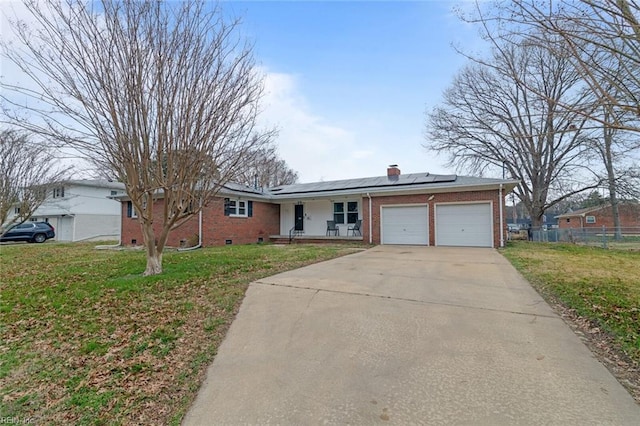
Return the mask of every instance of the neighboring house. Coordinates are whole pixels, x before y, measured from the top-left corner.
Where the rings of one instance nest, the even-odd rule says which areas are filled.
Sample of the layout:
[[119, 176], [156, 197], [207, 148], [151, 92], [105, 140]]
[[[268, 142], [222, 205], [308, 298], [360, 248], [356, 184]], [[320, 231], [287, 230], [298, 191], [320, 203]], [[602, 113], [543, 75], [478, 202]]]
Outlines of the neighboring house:
[[[526, 230], [531, 226], [532, 222], [530, 218], [519, 218], [514, 222], [512, 218], [507, 218], [507, 224], [510, 229], [519, 229]], [[545, 213], [542, 218], [541, 228], [546, 229], [558, 228], [558, 221], [557, 217], [549, 213]]]
[[[291, 236], [300, 241], [353, 240], [376, 244], [400, 244], [454, 246], [500, 247], [506, 240], [505, 196], [517, 185], [518, 181], [420, 173], [401, 175], [397, 166], [389, 166], [386, 176], [315, 183], [284, 185], [262, 191], [243, 186], [230, 184], [225, 186], [215, 199], [209, 201], [200, 216], [196, 215], [170, 234], [168, 245], [177, 246], [195, 242], [200, 235], [204, 246], [253, 243], [263, 241], [287, 241]], [[142, 244], [142, 232], [131, 203], [126, 197], [122, 197], [122, 244]], [[329, 220], [337, 222], [340, 234], [327, 236], [327, 224]], [[349, 231], [357, 222], [361, 221], [360, 233]], [[156, 206], [159, 215], [160, 200]]]
[[527, 230], [531, 223], [531, 219], [522, 219], [518, 218], [514, 223], [513, 219], [507, 219], [507, 223], [508, 229], [512, 231], [521, 230]]
[[109, 197], [125, 195], [124, 184], [103, 180], [72, 180], [67, 181], [52, 189], [44, 203], [35, 211], [30, 220], [48, 222], [55, 228], [56, 240], [61, 241], [79, 241], [91, 239], [118, 239], [121, 231], [120, 202]]
[[[572, 228], [601, 228], [604, 226], [608, 228], [614, 228], [612, 208], [610, 204], [586, 208], [563, 214], [557, 216], [559, 223], [559, 228], [563, 229]], [[636, 203], [625, 202], [618, 205], [620, 220], [620, 226], [623, 228], [636, 228], [640, 227], [640, 204]]]

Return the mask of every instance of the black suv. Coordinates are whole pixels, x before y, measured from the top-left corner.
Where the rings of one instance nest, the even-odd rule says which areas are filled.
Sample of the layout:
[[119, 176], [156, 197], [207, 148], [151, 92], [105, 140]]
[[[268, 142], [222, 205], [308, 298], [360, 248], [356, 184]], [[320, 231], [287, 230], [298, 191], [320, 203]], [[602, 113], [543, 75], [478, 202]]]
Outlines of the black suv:
[[6, 233], [0, 237], [0, 241], [4, 242], [7, 241], [23, 241], [41, 243], [45, 242], [48, 239], [54, 238], [55, 234], [53, 226], [46, 222], [27, 222], [11, 227]]

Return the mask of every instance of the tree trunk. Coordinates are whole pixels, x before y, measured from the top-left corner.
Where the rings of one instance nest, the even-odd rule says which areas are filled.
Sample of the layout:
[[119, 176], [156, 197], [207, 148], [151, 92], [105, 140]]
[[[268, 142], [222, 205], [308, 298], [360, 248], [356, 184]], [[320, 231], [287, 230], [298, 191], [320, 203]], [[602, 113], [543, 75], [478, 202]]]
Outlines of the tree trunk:
[[543, 215], [544, 213], [539, 209], [537, 209], [537, 212], [533, 213], [531, 216], [532, 227], [536, 230], [540, 230], [540, 229], [543, 224]]
[[608, 169], [608, 177], [609, 191], [610, 201], [612, 209], [613, 221], [615, 233], [615, 240], [622, 240], [622, 233], [620, 219], [619, 208], [619, 204], [617, 196], [617, 186], [614, 173], [611, 166], [606, 168], [611, 168], [610, 172]]
[[617, 185], [614, 167], [614, 163], [612, 151], [613, 135], [614, 131], [606, 125], [604, 131], [604, 144], [605, 164], [607, 171], [607, 176], [609, 195], [612, 211], [615, 234], [615, 240], [622, 240], [622, 235], [617, 194]]
[[145, 221], [143, 221], [142, 226], [147, 257], [147, 261], [146, 268], [143, 274], [145, 276], [156, 275], [162, 273], [162, 250], [158, 248], [153, 228], [153, 224]]
[[143, 275], [146, 276], [161, 274], [162, 272], [162, 253], [158, 253], [157, 250], [154, 255], [150, 254], [147, 250], [147, 262], [145, 271]]
[[532, 201], [528, 209], [529, 214], [531, 219], [531, 224], [534, 230], [540, 230], [543, 224], [544, 208], [544, 202], [546, 199], [546, 193], [543, 192], [542, 185], [538, 182], [534, 182], [532, 185]]

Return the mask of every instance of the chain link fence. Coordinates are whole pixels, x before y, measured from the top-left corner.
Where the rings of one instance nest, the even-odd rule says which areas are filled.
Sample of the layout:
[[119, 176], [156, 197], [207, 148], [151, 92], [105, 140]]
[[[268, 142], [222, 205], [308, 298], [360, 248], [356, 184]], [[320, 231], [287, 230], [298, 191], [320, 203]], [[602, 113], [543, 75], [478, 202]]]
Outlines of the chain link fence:
[[594, 227], [590, 228], [552, 228], [548, 229], [537, 227], [532, 228], [529, 230], [520, 230], [516, 232], [509, 232], [510, 239], [517, 240], [528, 240], [536, 242], [555, 242], [570, 243], [608, 248], [636, 250], [640, 250], [640, 227], [622, 227], [616, 232], [616, 228], [603, 226], [598, 228]]

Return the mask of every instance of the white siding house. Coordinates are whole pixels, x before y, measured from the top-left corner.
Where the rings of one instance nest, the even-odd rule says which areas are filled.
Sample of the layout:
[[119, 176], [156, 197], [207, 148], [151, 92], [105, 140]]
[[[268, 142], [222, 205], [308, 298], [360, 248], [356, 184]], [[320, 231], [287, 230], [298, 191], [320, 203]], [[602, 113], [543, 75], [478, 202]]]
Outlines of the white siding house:
[[37, 221], [48, 221], [55, 229], [57, 241], [78, 241], [96, 239], [119, 239], [121, 224], [121, 203], [109, 197], [119, 196], [125, 193], [124, 184], [102, 180], [71, 180], [53, 189], [45, 201], [34, 213], [30, 220]]

